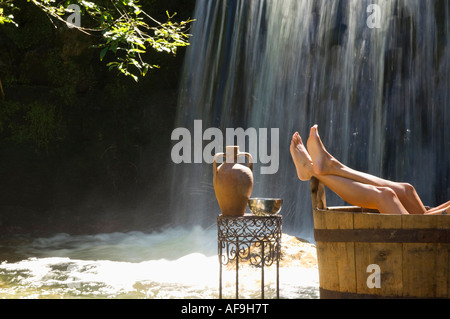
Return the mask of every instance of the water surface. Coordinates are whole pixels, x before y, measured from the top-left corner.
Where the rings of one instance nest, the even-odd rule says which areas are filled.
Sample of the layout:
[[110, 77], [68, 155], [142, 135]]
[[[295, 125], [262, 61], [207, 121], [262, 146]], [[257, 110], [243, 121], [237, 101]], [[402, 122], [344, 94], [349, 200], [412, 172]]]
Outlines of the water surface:
[[[203, 229], [198, 227], [191, 229], [169, 229], [149, 234], [138, 232], [72, 236], [67, 234], [59, 234], [46, 238], [33, 238], [25, 236], [5, 238], [0, 241], [0, 298], [47, 298], [51, 299], [96, 298], [104, 298], [196, 299], [201, 298], [218, 299], [219, 274], [219, 264], [217, 254], [217, 236], [216, 229]], [[315, 250], [314, 245], [303, 243], [288, 234], [284, 235], [283, 258], [280, 267], [280, 299], [318, 298], [318, 275], [315, 258]], [[260, 298], [261, 269], [247, 265], [240, 265], [240, 298]], [[276, 298], [275, 266], [265, 268], [265, 298]], [[235, 273], [233, 269], [224, 269], [224, 298], [235, 298]]]

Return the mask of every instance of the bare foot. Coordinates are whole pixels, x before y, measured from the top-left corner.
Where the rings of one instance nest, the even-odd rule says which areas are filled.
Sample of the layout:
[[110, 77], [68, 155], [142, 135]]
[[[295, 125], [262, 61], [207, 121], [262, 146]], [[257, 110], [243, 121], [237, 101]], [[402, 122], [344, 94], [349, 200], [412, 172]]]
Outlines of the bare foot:
[[319, 175], [317, 176], [323, 175], [332, 174], [334, 169], [339, 167], [340, 163], [331, 155], [328, 153], [321, 140], [318, 131], [318, 126], [314, 125], [311, 129], [309, 138], [307, 142], [308, 151], [310, 152], [313, 163], [314, 174]]
[[290, 150], [293, 161], [296, 167], [298, 178], [303, 181], [307, 181], [311, 179], [313, 172], [313, 163], [311, 158], [306, 149], [298, 132], [293, 135], [291, 143]]

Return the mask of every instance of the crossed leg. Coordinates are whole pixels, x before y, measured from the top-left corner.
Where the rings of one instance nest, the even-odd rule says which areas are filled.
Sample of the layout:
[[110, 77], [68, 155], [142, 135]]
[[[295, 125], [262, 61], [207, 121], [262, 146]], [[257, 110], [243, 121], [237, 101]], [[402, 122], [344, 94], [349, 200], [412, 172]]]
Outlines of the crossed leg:
[[328, 153], [320, 138], [317, 125], [316, 125], [311, 128], [310, 136], [307, 143], [308, 149], [312, 157], [315, 161], [314, 171], [318, 176], [329, 175], [335, 175], [339, 176], [377, 187], [387, 187], [394, 192], [407, 212], [411, 214], [425, 214], [427, 210], [423, 204], [414, 187], [407, 183], [398, 183], [387, 180], [365, 173], [357, 171], [346, 166], [341, 163]]
[[450, 201], [448, 201], [448, 202], [437, 207], [431, 209], [426, 212], [427, 215], [436, 215], [446, 213], [446, 214], [450, 214]]
[[406, 183], [397, 183], [382, 179], [372, 175], [356, 171], [342, 164], [327, 152], [319, 136], [317, 126], [313, 126], [311, 130], [306, 149], [299, 134], [295, 133], [292, 139], [290, 150], [297, 170], [298, 177], [304, 181], [309, 180], [313, 175], [317, 178], [324, 184], [351, 205], [374, 209], [378, 209], [381, 213], [398, 214], [412, 214], [441, 213], [450, 207], [450, 202], [427, 212], [414, 187]]

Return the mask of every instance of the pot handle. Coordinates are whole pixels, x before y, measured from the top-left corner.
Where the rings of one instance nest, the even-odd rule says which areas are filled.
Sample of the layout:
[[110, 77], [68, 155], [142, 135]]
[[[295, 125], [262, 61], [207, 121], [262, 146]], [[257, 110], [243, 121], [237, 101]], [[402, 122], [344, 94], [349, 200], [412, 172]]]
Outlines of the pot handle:
[[[254, 163], [253, 158], [250, 153], [243, 152], [239, 152], [237, 155], [237, 157], [242, 156], [246, 156], [248, 160], [248, 165], [251, 171], [253, 172], [253, 165]], [[220, 157], [226, 157], [226, 154], [224, 153], [219, 153], [214, 156], [213, 165], [213, 177], [215, 180], [217, 173], [217, 159]]]
[[219, 153], [214, 156], [213, 165], [213, 177], [215, 180], [217, 173], [217, 159], [220, 157], [226, 157], [226, 154], [224, 153]]
[[248, 165], [251, 171], [253, 172], [253, 163], [254, 163], [252, 155], [249, 153], [243, 152], [239, 152], [237, 156], [246, 156], [248, 160]]

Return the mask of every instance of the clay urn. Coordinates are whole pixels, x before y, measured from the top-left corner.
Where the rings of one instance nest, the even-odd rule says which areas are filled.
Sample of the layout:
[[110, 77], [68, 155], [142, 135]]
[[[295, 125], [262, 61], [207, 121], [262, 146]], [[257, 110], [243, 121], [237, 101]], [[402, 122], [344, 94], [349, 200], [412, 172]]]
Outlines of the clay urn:
[[[248, 204], [248, 201], [251, 196], [253, 188], [253, 159], [251, 154], [239, 151], [239, 146], [226, 146], [226, 153], [219, 153], [214, 156], [213, 169], [213, 183], [217, 200], [222, 212], [223, 216], [239, 217], [244, 215]], [[248, 166], [238, 163], [238, 158], [243, 156], [247, 157], [248, 161]], [[221, 157], [225, 157], [225, 162], [218, 167], [217, 160]]]

